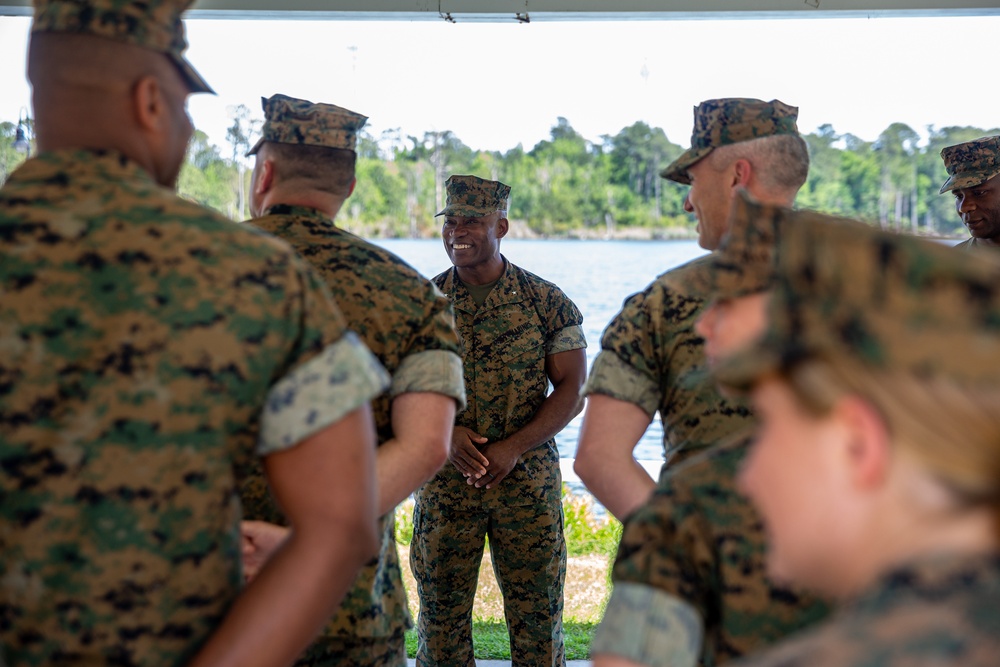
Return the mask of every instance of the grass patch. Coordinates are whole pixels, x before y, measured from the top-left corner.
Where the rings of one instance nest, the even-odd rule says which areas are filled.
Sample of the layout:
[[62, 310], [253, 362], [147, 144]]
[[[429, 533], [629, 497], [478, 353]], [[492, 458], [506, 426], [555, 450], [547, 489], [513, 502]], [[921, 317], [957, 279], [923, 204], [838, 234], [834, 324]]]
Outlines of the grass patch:
[[[622, 524], [609, 515], [600, 518], [595, 514], [592, 497], [574, 495], [564, 484], [562, 496], [565, 534], [569, 556], [565, 589], [564, 638], [567, 660], [588, 660], [593, 631], [602, 618], [609, 591], [609, 568], [616, 553], [622, 530]], [[481, 660], [497, 660], [510, 659], [509, 639], [503, 613], [502, 599], [492, 569], [492, 563], [488, 547], [484, 555], [473, 613], [473, 637], [475, 658]], [[409, 569], [408, 547], [412, 539], [412, 500], [407, 500], [396, 512], [396, 534], [411, 613], [415, 619], [419, 611], [414, 579]], [[417, 646], [416, 630], [406, 633], [407, 654], [411, 659], [415, 657]]]
[[[508, 631], [504, 621], [473, 620], [474, 657], [478, 660], [509, 660], [511, 656]], [[564, 641], [567, 660], [588, 660], [590, 656], [590, 646], [596, 623], [564, 621]], [[417, 646], [417, 634], [415, 629], [406, 633], [406, 645], [408, 657], [415, 658]]]

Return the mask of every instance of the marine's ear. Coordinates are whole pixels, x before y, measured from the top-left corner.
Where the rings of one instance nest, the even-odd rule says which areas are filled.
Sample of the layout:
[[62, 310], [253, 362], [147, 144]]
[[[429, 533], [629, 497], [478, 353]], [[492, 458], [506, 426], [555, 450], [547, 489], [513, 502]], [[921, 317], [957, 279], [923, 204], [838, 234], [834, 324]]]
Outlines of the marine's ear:
[[158, 135], [168, 131], [170, 121], [168, 103], [163, 87], [157, 76], [151, 74], [140, 77], [132, 86], [130, 99], [133, 114], [139, 127], [146, 133]]
[[508, 219], [504, 216], [502, 216], [497, 220], [496, 230], [496, 234], [497, 238], [503, 238], [508, 233], [509, 227]]
[[733, 187], [740, 187], [745, 188], [749, 187], [752, 177], [753, 171], [753, 167], [749, 160], [741, 158], [734, 162], [732, 167], [733, 171]]
[[273, 159], [261, 156], [258, 156], [256, 166], [254, 170], [255, 177], [252, 181], [252, 191], [254, 195], [261, 196], [271, 190], [274, 184], [275, 172]]
[[891, 439], [888, 427], [881, 413], [869, 402], [859, 396], [847, 395], [838, 401], [834, 411], [846, 430], [847, 436], [844, 440], [842, 459], [847, 469], [848, 478], [854, 488], [864, 491], [874, 490], [883, 485], [887, 480], [891, 463]]

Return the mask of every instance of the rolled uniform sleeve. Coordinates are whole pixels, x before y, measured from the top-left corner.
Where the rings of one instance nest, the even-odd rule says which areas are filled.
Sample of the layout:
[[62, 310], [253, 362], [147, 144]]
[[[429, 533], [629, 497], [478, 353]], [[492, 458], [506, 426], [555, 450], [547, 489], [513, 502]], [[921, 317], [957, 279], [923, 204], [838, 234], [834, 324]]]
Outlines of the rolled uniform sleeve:
[[595, 359], [588, 379], [582, 390], [583, 396], [594, 393], [601, 394], [638, 406], [652, 418], [657, 411], [660, 398], [657, 383], [615, 354], [606, 350], [599, 353]]
[[587, 345], [582, 326], [583, 316], [574, 302], [558, 286], [543, 280], [537, 293], [541, 308], [538, 313], [545, 321], [545, 356], [578, 349], [585, 349]]
[[556, 332], [546, 344], [546, 355], [550, 355], [573, 350], [586, 348], [587, 345], [582, 326], [580, 325], [573, 325], [562, 329]]
[[390, 387], [389, 375], [374, 355], [347, 326], [343, 315], [315, 270], [296, 255], [292, 255], [288, 265], [289, 275], [281, 320], [272, 323], [273, 328], [283, 329], [288, 339], [295, 342], [285, 352], [284, 372], [268, 390], [261, 414], [260, 429], [255, 451], [260, 457], [291, 447], [344, 417], [348, 413], [369, 402]]
[[614, 588], [602, 621], [597, 630], [591, 652], [617, 655], [650, 667], [694, 666], [700, 656], [704, 632], [702, 626], [712, 583], [710, 538], [697, 515], [699, 510], [691, 504], [682, 507], [666, 494], [658, 491], [649, 502], [627, 519], [612, 574]]
[[318, 355], [294, 369], [271, 388], [262, 413], [260, 435], [256, 450], [257, 455], [264, 456], [288, 448], [341, 419], [350, 412], [368, 403], [389, 386], [389, 377], [377, 360], [353, 332], [347, 332], [341, 339], [328, 346]]
[[602, 621], [595, 633], [591, 648], [592, 655], [609, 654], [626, 658], [640, 665], [651, 667], [694, 667], [699, 657], [703, 633], [699, 615], [690, 605], [675, 596], [645, 585], [632, 583], [616, 584]]
[[692, 476], [699, 480], [708, 476], [710, 463], [701, 456], [674, 469], [665, 485], [658, 489], [647, 503], [626, 519], [612, 575], [614, 588], [603, 619], [596, 634], [592, 651], [622, 656], [649, 667], [695, 665], [701, 656], [704, 632], [703, 625], [708, 617], [718, 585], [712, 531], [706, 508], [702, 506], [697, 495], [685, 482], [685, 471], [692, 471]]
[[664, 458], [674, 465], [700, 451], [722, 442], [751, 423], [752, 418], [746, 400], [723, 397], [709, 376], [704, 351], [704, 342], [695, 329], [695, 324], [712, 297], [690, 276], [703, 270], [709, 255], [662, 274], [642, 291], [627, 298], [621, 310], [606, 327], [601, 340], [601, 350], [594, 362], [582, 395], [601, 394], [638, 406], [652, 418], [658, 411], [663, 425]]
[[446, 395], [456, 400], [458, 412], [466, 407], [462, 360], [455, 352], [444, 350], [426, 350], [408, 355], [393, 375], [390, 394], [394, 398], [401, 394], [413, 392], [431, 392]]
[[423, 297], [415, 305], [415, 310], [408, 319], [411, 330], [405, 346], [405, 353], [394, 370], [390, 395], [394, 398], [400, 394], [414, 392], [430, 392], [442, 394], [456, 400], [458, 412], [466, 408], [466, 395], [460, 341], [455, 324], [454, 311], [450, 300], [431, 282], [419, 276], [424, 288]]
[[663, 316], [665, 296], [659, 281], [653, 283], [642, 292], [633, 295], [626, 300], [621, 310], [608, 325], [602, 335], [600, 352], [596, 358], [582, 393], [586, 395], [596, 393], [637, 405], [652, 418], [659, 408], [663, 398], [660, 380], [662, 370], [660, 361], [665, 347], [664, 343], [672, 335], [662, 330], [673, 325]]

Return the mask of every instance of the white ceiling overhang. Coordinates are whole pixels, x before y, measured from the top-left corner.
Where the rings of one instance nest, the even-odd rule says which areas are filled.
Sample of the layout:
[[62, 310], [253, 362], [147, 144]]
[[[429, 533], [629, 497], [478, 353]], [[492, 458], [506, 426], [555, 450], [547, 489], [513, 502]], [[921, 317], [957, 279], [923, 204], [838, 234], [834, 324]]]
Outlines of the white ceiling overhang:
[[[455, 22], [484, 22], [597, 20], [783, 18], [821, 18], [1000, 15], [999, 0], [572, 0], [199, 0], [187, 14], [188, 18], [323, 20], [443, 20]], [[0, 15], [31, 15], [31, 0], [0, 0]]]

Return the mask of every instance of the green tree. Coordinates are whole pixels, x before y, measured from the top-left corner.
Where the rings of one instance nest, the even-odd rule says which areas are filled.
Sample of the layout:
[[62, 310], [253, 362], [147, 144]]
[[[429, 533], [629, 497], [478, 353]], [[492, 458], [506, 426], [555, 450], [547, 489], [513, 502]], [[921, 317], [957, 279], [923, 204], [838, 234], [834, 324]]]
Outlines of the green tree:
[[188, 146], [186, 159], [182, 167], [178, 181], [178, 193], [185, 198], [216, 210], [231, 217], [236, 208], [235, 194], [232, 185], [236, 176], [236, 168], [227, 160], [221, 156], [219, 148], [210, 142], [206, 134], [196, 129]]
[[[0, 123], [0, 184], [4, 183], [9, 175], [26, 159], [27, 154], [20, 152], [14, 148], [18, 125], [15, 123], [5, 121]], [[29, 136], [31, 133], [31, 127], [30, 118], [27, 122]]]
[[262, 121], [252, 118], [250, 109], [246, 105], [241, 104], [227, 108], [229, 115], [233, 122], [227, 130], [226, 139], [232, 149], [232, 163], [235, 168], [235, 175], [233, 186], [236, 195], [235, 208], [229, 214], [233, 219], [242, 220], [250, 218], [249, 204], [247, 196], [248, 186], [248, 167], [246, 155], [254, 143]]

